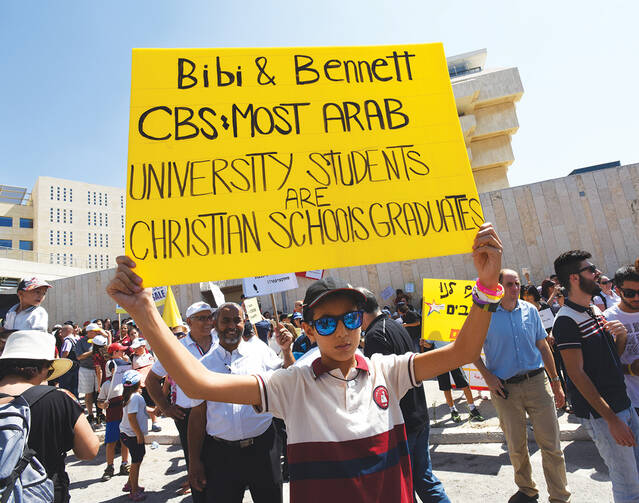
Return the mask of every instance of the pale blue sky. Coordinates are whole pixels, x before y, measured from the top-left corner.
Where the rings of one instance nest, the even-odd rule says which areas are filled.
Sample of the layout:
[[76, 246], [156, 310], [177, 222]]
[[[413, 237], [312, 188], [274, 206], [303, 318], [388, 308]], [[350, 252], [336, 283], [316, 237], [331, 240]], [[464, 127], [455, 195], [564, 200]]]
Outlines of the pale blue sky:
[[125, 186], [131, 49], [135, 47], [256, 47], [322, 45], [353, 45], [443, 42], [447, 55], [488, 48], [487, 67], [518, 66], [525, 92], [517, 107], [520, 129], [513, 139], [515, 161], [508, 175], [513, 186], [565, 175], [575, 168], [611, 161], [639, 162], [638, 127], [639, 38], [637, 26], [639, 7], [635, 2], [565, 1], [395, 1], [357, 0], [277, 1], [112, 0], [101, 3], [83, 0], [0, 0], [0, 153], [0, 183], [31, 188], [39, 174], [116, 186]]

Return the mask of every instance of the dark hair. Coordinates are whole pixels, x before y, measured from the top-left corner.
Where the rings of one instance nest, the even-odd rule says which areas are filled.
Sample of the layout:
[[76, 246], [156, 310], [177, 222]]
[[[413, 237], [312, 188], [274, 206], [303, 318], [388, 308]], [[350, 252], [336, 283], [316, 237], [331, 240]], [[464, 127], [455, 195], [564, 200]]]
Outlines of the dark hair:
[[365, 313], [376, 313], [379, 309], [379, 305], [377, 300], [374, 294], [369, 290], [363, 287], [356, 288], [364, 295], [365, 301], [362, 308]]
[[536, 287], [533, 285], [529, 285], [526, 289], [525, 293], [534, 297], [535, 302], [539, 302], [541, 298], [541, 296], [538, 291]]
[[545, 298], [543, 299], [548, 299], [550, 295], [550, 290], [555, 287], [555, 283], [549, 279], [546, 279], [542, 282], [541, 287], [541, 296]]
[[589, 252], [581, 250], [571, 250], [561, 254], [561, 255], [554, 260], [554, 267], [559, 283], [565, 288], [567, 292], [570, 292], [570, 288], [569, 275], [578, 273], [578, 265], [584, 260], [588, 259], [592, 256]]
[[613, 279], [613, 283], [619, 288], [621, 288], [621, 285], [626, 281], [632, 281], [639, 282], [639, 273], [635, 267], [631, 265], [627, 265], [620, 268], [616, 271]]
[[140, 387], [140, 381], [136, 384], [131, 386], [124, 386], [123, 388], [122, 399], [122, 406], [126, 406], [128, 403], [132, 395], [136, 392], [137, 392]]
[[16, 376], [26, 380], [30, 380], [41, 374], [43, 370], [51, 365], [51, 361], [47, 360], [16, 359], [12, 358], [8, 358], [0, 360], [0, 380], [8, 376]]
[[403, 303], [398, 305], [397, 310], [398, 312], [403, 314], [408, 312], [409, 310], [409, 308], [407, 304]]

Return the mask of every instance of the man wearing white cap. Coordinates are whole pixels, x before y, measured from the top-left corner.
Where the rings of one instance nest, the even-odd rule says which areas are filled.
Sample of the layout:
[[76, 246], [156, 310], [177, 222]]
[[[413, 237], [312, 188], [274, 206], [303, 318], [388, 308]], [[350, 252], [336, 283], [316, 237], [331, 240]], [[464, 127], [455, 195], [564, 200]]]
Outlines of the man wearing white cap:
[[[185, 460], [188, 466], [188, 445], [187, 438], [188, 420], [192, 405], [191, 400], [176, 384], [171, 393], [171, 403], [162, 392], [161, 381], [167, 374], [161, 362], [156, 360], [146, 378], [146, 387], [153, 400], [166, 416], [174, 419], [185, 456]], [[189, 334], [180, 340], [193, 356], [199, 359], [210, 352], [211, 348], [217, 345], [217, 336], [214, 331], [213, 308], [205, 302], [196, 302], [187, 308], [186, 315], [186, 321], [189, 328]], [[201, 501], [203, 494], [194, 491], [193, 496], [194, 501]]]
[[64, 460], [68, 450], [73, 449], [76, 457], [82, 460], [92, 460], [98, 452], [99, 442], [82, 413], [81, 407], [66, 392], [54, 387], [40, 385], [44, 380], [57, 378], [67, 372], [72, 365], [71, 359], [55, 358], [55, 337], [41, 331], [25, 330], [15, 332], [9, 336], [4, 352], [0, 357], [0, 407], [20, 395], [26, 400], [30, 407], [30, 429], [28, 437], [28, 447], [34, 450], [38, 459], [44, 467], [49, 478], [53, 480], [54, 502], [67, 502], [69, 498], [69, 479], [65, 471]]
[[41, 305], [45, 297], [48, 290], [51, 286], [45, 281], [35, 277], [21, 279], [17, 289], [17, 294], [20, 302], [10, 308], [5, 317], [3, 328], [6, 330], [39, 330], [45, 332], [48, 330], [48, 313]]

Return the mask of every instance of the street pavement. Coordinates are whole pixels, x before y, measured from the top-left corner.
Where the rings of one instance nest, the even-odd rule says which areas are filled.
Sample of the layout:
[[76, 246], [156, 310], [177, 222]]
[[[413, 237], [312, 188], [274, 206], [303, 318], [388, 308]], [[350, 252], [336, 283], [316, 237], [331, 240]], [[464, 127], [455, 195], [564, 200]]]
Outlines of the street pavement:
[[[468, 412], [462, 392], [454, 391], [455, 402], [464, 420], [462, 424], [451, 422], [449, 409], [435, 381], [428, 381], [424, 383], [431, 420], [431, 449], [434, 471], [441, 479], [452, 502], [505, 502], [516, 490], [513, 480], [513, 472], [495, 411], [489, 399], [477, 399], [476, 403], [486, 420], [483, 424], [468, 422]], [[559, 420], [563, 448], [567, 466], [568, 480], [574, 503], [604, 503], [612, 500], [611, 484], [606, 467], [592, 444], [574, 416], [560, 413]], [[162, 432], [149, 434], [147, 438], [147, 453], [141, 468], [141, 485], [145, 487], [149, 502], [189, 502], [191, 498], [177, 493], [186, 476], [186, 471], [173, 420], [161, 417]], [[117, 476], [107, 482], [100, 481], [105, 465], [104, 449], [102, 447], [96, 459], [90, 462], [81, 462], [70, 456], [67, 460], [67, 469], [71, 482], [72, 502], [123, 502], [128, 500], [126, 494], [120, 491], [127, 477]], [[541, 461], [541, 455], [534, 441], [534, 431], [529, 427], [529, 446], [534, 477], [541, 494], [539, 502], [548, 500]], [[288, 503], [288, 485], [284, 486], [284, 502]], [[244, 503], [253, 502], [247, 490]], [[154, 441], [161, 445], [153, 450], [149, 444]], [[119, 457], [116, 461], [116, 471], [119, 466]], [[103, 430], [96, 433], [103, 438]]]
[[[478, 444], [441, 444], [432, 446], [431, 451], [435, 473], [439, 476], [452, 502], [458, 503], [505, 503], [516, 490], [513, 480], [513, 471], [504, 445], [496, 443]], [[612, 502], [612, 492], [607, 470], [592, 443], [584, 441], [561, 442], [567, 463], [567, 475], [573, 503], [601, 503]], [[152, 503], [167, 502], [174, 503], [191, 501], [190, 497], [179, 495], [178, 491], [186, 473], [180, 447], [176, 445], [160, 445], [156, 450], [147, 449], [147, 454], [142, 464], [140, 480], [148, 495], [147, 502]], [[71, 502], [92, 502], [123, 503], [129, 499], [121, 489], [127, 477], [117, 476], [107, 482], [100, 481], [104, 466], [104, 453], [102, 447], [95, 461], [81, 463], [71, 456], [66, 463], [71, 483]], [[547, 501], [548, 496], [541, 463], [541, 456], [535, 444], [531, 442], [530, 447], [534, 478], [540, 491], [540, 502]], [[284, 486], [284, 502], [289, 503], [288, 484]], [[244, 503], [253, 502], [247, 490]], [[116, 470], [120, 464], [116, 459]]]

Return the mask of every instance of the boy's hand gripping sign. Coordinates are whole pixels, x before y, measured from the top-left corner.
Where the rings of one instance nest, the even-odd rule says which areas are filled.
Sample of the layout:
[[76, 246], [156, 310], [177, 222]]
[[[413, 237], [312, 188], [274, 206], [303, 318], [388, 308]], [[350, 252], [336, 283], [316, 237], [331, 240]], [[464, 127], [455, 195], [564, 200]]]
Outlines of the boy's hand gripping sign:
[[141, 49], [133, 51], [127, 192], [126, 253], [135, 260], [146, 286], [196, 282], [204, 276], [216, 280], [413, 259], [468, 252], [477, 227], [484, 222], [461, 131], [442, 44], [394, 46], [255, 49]]

